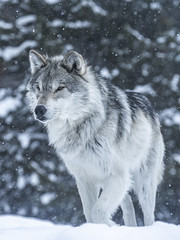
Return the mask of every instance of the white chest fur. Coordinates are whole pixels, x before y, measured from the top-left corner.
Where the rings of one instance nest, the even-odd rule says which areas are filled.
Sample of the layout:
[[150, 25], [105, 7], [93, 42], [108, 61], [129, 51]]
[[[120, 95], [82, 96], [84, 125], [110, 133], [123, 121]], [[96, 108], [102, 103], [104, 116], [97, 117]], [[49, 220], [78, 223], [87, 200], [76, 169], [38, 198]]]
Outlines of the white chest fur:
[[91, 175], [91, 177], [103, 177], [109, 175], [112, 169], [112, 158], [114, 158], [114, 147], [110, 145], [111, 140], [111, 136], [106, 136], [98, 134], [96, 136], [94, 135], [90, 125], [85, 126], [84, 125], [85, 129], [78, 129], [72, 126], [70, 126], [68, 122], [64, 122], [60, 120], [56, 120], [48, 124], [48, 132], [50, 144], [54, 146], [56, 150], [58, 155], [63, 159], [68, 169], [74, 176], [83, 174], [86, 175]]

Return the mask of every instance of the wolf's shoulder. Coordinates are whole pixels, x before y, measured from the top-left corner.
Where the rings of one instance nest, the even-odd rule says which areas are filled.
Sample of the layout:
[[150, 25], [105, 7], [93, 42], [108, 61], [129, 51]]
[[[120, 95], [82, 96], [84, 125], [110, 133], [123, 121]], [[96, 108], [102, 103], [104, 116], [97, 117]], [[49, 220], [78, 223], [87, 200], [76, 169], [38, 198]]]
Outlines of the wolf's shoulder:
[[150, 119], [155, 119], [157, 118], [157, 114], [154, 108], [154, 107], [147, 97], [141, 93], [135, 92], [128, 90], [125, 91], [127, 98], [127, 100], [128, 102], [133, 115], [135, 116], [140, 109], [143, 113], [144, 113], [146, 117], [149, 116], [152, 118]]

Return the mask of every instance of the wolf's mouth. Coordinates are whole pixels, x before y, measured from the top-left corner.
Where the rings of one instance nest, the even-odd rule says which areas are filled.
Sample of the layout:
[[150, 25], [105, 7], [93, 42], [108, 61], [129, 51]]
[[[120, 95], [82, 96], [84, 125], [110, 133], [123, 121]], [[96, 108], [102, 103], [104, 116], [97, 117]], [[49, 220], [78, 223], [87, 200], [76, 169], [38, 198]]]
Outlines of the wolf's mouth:
[[49, 120], [44, 116], [37, 116], [36, 114], [35, 119], [43, 123], [47, 122]]

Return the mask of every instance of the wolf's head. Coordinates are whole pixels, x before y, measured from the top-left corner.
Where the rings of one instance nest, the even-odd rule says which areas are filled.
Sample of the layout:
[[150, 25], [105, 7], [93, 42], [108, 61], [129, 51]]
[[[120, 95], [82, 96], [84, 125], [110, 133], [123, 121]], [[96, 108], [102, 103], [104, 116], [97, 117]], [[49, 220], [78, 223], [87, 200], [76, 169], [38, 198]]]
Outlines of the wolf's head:
[[[93, 81], [93, 74], [90, 74], [86, 63], [81, 55], [74, 51], [69, 52], [65, 57], [61, 56], [52, 57], [50, 58], [46, 56], [42, 55], [32, 49], [29, 54], [30, 65], [32, 77], [30, 79], [27, 86], [27, 97], [28, 97], [31, 109], [34, 114], [35, 119], [45, 123], [53, 119], [59, 118], [66, 119], [71, 119], [75, 120], [85, 116], [85, 115], [89, 113], [92, 106], [96, 104], [98, 100], [98, 96], [97, 89], [92, 90], [90, 87]], [[91, 101], [89, 101], [89, 95], [91, 95]]]

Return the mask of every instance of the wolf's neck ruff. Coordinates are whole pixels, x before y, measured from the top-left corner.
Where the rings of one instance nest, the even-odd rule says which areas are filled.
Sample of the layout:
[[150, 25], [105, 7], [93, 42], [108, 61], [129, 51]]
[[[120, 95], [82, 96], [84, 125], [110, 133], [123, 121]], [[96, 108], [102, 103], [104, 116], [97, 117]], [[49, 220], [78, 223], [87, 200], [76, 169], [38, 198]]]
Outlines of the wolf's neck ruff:
[[159, 119], [147, 98], [141, 94], [122, 90], [101, 78], [93, 72], [81, 55], [73, 51], [69, 52], [66, 56], [48, 57], [40, 54], [32, 50], [29, 57], [32, 76], [27, 86], [28, 91], [27, 96], [29, 100], [31, 110], [37, 120], [44, 122], [47, 127], [50, 142], [55, 148], [58, 154], [64, 161], [69, 171], [75, 177], [83, 206], [83, 210], [87, 221], [95, 223], [105, 223], [112, 226], [111, 216], [120, 204], [122, 210], [125, 224], [131, 226], [136, 226], [135, 214], [132, 202], [128, 192], [132, 190], [137, 195], [143, 212], [145, 225], [153, 224], [154, 218], [155, 199], [157, 187], [162, 178], [163, 172], [163, 165], [164, 145], [160, 129]]
[[[100, 115], [96, 113], [77, 120], [72, 120], [57, 118], [53, 120], [47, 122], [47, 127], [50, 143], [51, 144], [60, 152], [65, 153], [76, 152], [82, 148], [87, 142], [91, 140], [98, 130], [102, 123], [102, 120]], [[96, 123], [96, 128], [94, 128], [94, 123], [95, 125]], [[97, 124], [98, 120], [99, 124]]]

